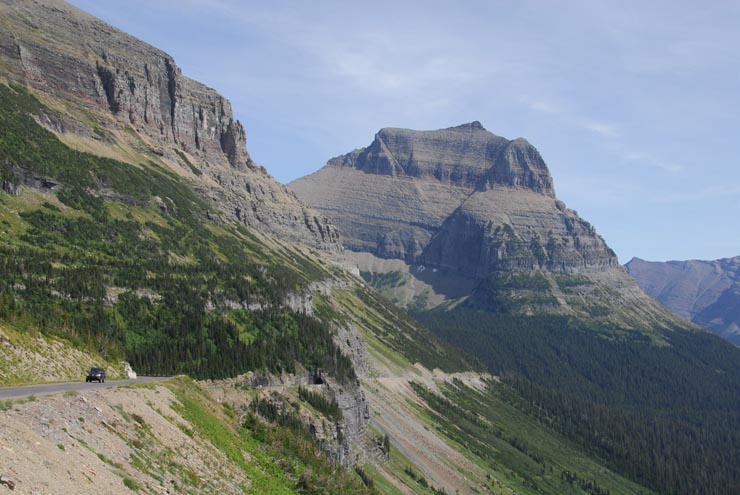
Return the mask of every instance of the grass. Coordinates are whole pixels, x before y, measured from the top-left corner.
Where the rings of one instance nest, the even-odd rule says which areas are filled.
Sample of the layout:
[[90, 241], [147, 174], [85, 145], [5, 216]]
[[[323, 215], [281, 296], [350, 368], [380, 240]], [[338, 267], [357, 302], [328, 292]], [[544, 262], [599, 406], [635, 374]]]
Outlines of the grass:
[[112, 460], [108, 458], [103, 454], [101, 453], [97, 453], [97, 457], [102, 461], [107, 464], [117, 469], [122, 470], [123, 468], [122, 464], [119, 463]]
[[190, 422], [195, 433], [219, 450], [248, 477], [251, 483], [244, 493], [264, 495], [279, 495], [292, 493], [325, 494], [341, 495], [345, 493], [359, 494], [369, 494], [357, 475], [345, 471], [332, 464], [312, 437], [300, 429], [295, 430], [290, 427], [279, 427], [263, 423], [251, 415], [248, 428], [238, 426], [240, 416], [231, 409], [213, 401], [188, 378], [178, 378], [165, 384], [173, 391], [179, 402], [174, 408], [185, 419]]
[[404, 274], [398, 271], [395, 271], [383, 273], [378, 273], [366, 271], [361, 271], [360, 274], [363, 279], [370, 285], [379, 290], [386, 288], [394, 288], [399, 287], [404, 284]]
[[378, 336], [390, 323], [381, 316], [377, 315], [371, 308], [367, 308], [362, 302], [352, 291], [342, 290], [333, 290], [334, 299], [338, 304], [340, 313], [347, 315], [353, 320], [357, 322], [366, 343], [372, 356], [387, 367], [397, 373], [411, 368], [413, 363], [401, 353], [395, 350]]
[[[363, 468], [366, 473], [371, 477], [378, 492], [383, 494], [396, 495], [410, 491], [413, 493], [421, 495], [427, 495], [432, 493], [428, 486], [424, 486], [411, 478], [406, 474], [407, 470], [419, 471], [409, 459], [398, 449], [392, 447], [387, 461], [379, 464], [366, 464]], [[383, 437], [379, 431], [371, 426], [368, 433], [378, 437]], [[400, 483], [404, 487], [403, 491], [397, 487]]]
[[139, 483], [132, 479], [127, 477], [124, 477], [123, 482], [124, 486], [133, 491], [137, 492], [139, 491], [141, 487], [140, 487]]
[[429, 369], [437, 368], [450, 372], [471, 370], [478, 368], [476, 362], [434, 337], [424, 328], [419, 325], [406, 314], [391, 303], [376, 294], [361, 288], [347, 290], [333, 289], [332, 296], [336, 303], [335, 310], [343, 315], [346, 320], [355, 322], [360, 329], [372, 355], [395, 372], [400, 373], [411, 368], [414, 363], [420, 363]]
[[174, 150], [174, 151], [191, 171], [194, 175], [198, 176], [202, 176], [202, 171], [195, 166], [191, 162], [184, 153], [177, 149]]
[[[277, 465], [263, 452], [259, 448], [259, 444], [234, 427], [230, 427], [224, 412], [214, 408], [212, 404], [194, 384], [187, 379], [181, 378], [168, 383], [167, 386], [174, 392], [181, 404], [178, 408], [181, 415], [192, 424], [197, 432], [224, 453], [229, 460], [241, 468], [250, 479], [252, 483], [245, 493], [252, 493], [256, 495], [280, 495], [293, 493], [291, 484], [285, 478]], [[244, 452], [248, 452], [253, 462], [247, 462]]]

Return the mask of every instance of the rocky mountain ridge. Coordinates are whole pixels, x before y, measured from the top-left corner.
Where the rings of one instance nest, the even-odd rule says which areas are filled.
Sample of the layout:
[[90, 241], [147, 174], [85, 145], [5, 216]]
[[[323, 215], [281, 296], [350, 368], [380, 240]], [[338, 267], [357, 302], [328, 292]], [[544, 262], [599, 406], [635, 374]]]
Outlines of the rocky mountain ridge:
[[234, 117], [230, 102], [214, 90], [183, 75], [171, 56], [121, 31], [60, 0], [0, 1], [0, 69], [8, 81], [32, 88], [42, 99], [49, 100], [61, 111], [39, 115], [40, 121], [67, 142], [89, 151], [102, 147], [124, 149], [117, 158], [137, 164], [151, 159], [194, 181], [201, 194], [228, 218], [268, 234], [331, 250], [339, 249], [337, 230], [324, 218], [300, 203], [292, 192], [272, 178], [263, 168], [252, 161], [246, 149], [246, 136], [243, 125]]
[[696, 260], [683, 261], [649, 262], [635, 257], [625, 265], [627, 271], [644, 291], [678, 315], [710, 330], [740, 346], [740, 256], [710, 261]]
[[523, 138], [511, 140], [490, 133], [478, 121], [446, 129], [427, 131], [388, 128], [379, 130], [370, 146], [330, 160], [321, 170], [290, 183], [300, 198], [332, 219], [341, 231], [348, 254], [367, 273], [393, 265], [386, 260], [401, 260], [410, 268], [392, 273], [401, 279], [386, 293], [395, 299], [409, 301], [408, 295], [398, 295], [413, 284], [415, 301], [411, 305], [431, 307], [450, 300], [465, 300], [475, 306], [502, 311], [503, 299], [517, 301], [510, 307], [525, 314], [540, 311], [582, 315], [589, 318], [596, 314], [611, 315], [630, 325], [645, 326], [647, 321], [675, 320], [641, 292], [619, 264], [616, 256], [591, 225], [557, 198], [549, 171], [538, 150]]
[[381, 129], [370, 146], [330, 160], [325, 169], [289, 184], [302, 197], [327, 212], [342, 213], [341, 230], [346, 233], [345, 246], [352, 250], [372, 252], [383, 258], [399, 258], [411, 261], [418, 257], [441, 224], [474, 193], [500, 188], [530, 189], [554, 198], [552, 179], [538, 152], [524, 139], [511, 141], [487, 132], [478, 121], [450, 128], [436, 131], [418, 131], [391, 128]]

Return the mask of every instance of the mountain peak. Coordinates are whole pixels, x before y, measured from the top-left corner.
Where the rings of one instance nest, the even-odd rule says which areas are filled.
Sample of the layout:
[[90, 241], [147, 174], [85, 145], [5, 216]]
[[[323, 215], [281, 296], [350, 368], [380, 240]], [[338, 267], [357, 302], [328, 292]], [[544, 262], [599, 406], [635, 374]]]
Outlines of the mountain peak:
[[469, 132], [478, 131], [487, 131], [478, 120], [471, 122], [448, 128], [445, 130], [458, 131], [465, 131]]
[[[339, 210], [344, 213], [337, 219], [345, 235], [345, 246], [352, 250], [373, 252], [387, 258], [417, 260], [448, 218], [462, 218], [453, 214], [465, 204], [477, 206], [473, 223], [483, 225], [483, 232], [490, 219], [499, 223], [512, 222], [499, 214], [505, 211], [517, 219], [529, 204], [541, 205], [542, 213], [551, 226], [543, 230], [540, 241], [547, 243], [551, 232], [561, 231], [570, 243], [574, 235], [592, 239], [598, 252], [596, 264], [613, 264], [612, 257], [600, 241], [570, 213], [566, 214], [557, 209], [553, 182], [546, 164], [535, 147], [522, 138], [510, 140], [486, 131], [478, 120], [453, 127], [427, 131], [393, 128], [384, 128], [379, 131], [370, 145], [333, 159], [320, 171], [291, 183], [298, 196], [330, 217]], [[574, 266], [573, 260], [566, 261], [554, 256], [563, 262], [559, 266]], [[492, 210], [493, 202], [499, 211]]]

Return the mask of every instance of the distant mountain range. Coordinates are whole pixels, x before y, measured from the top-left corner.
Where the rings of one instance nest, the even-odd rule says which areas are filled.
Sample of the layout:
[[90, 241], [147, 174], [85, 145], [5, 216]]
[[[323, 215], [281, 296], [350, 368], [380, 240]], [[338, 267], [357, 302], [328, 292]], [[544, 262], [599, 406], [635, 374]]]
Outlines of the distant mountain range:
[[652, 262], [634, 258], [624, 266], [627, 271], [644, 291], [677, 314], [720, 335], [735, 344], [740, 345], [740, 256], [711, 261], [694, 260], [686, 261]]

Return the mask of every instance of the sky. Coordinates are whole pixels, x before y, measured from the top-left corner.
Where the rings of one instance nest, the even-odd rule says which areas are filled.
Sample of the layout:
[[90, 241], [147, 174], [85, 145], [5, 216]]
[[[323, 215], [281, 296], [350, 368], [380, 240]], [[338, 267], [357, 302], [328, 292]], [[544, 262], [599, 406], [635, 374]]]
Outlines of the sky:
[[376, 1], [128, 0], [72, 0], [73, 4], [171, 54], [185, 75], [211, 86], [232, 101], [236, 117], [245, 125], [249, 154], [283, 184], [321, 168], [329, 158], [369, 145], [380, 128], [440, 129], [478, 120], [491, 132], [509, 138], [524, 137], [539, 149], [553, 176], [558, 197], [596, 227], [624, 264], [634, 256], [649, 260], [716, 259], [740, 254], [740, 1], [560, 1], [498, 0], [476, 1]]

